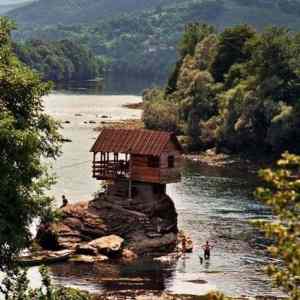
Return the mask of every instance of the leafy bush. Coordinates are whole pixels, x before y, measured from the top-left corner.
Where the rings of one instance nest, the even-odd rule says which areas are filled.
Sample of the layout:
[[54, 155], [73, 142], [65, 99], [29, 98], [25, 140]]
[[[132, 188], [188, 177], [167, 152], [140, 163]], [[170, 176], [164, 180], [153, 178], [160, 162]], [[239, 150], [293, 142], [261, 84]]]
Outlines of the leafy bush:
[[40, 271], [42, 278], [42, 283], [41, 287], [37, 288], [30, 288], [29, 281], [27, 277], [27, 272], [16, 269], [9, 272], [8, 276], [0, 284], [0, 291], [4, 295], [6, 300], [72, 300], [92, 300], [91, 296], [87, 293], [72, 288], [58, 287], [53, 286], [50, 277], [46, 268], [41, 266]]
[[181, 130], [179, 130], [178, 106], [174, 103], [166, 101], [162, 102], [157, 101], [153, 102], [145, 102], [143, 116], [142, 118], [145, 125], [148, 129], [161, 130], [178, 133]]
[[272, 256], [280, 259], [282, 263], [272, 264], [267, 268], [267, 271], [274, 281], [276, 285], [283, 288], [289, 295], [289, 299], [294, 300], [298, 300], [300, 296], [299, 277], [300, 279], [300, 217], [299, 213], [300, 193], [300, 182], [299, 178], [300, 158], [299, 156], [284, 153], [278, 162], [276, 170], [267, 169], [260, 172], [260, 176], [266, 183], [266, 187], [257, 189], [256, 196], [261, 200], [271, 207], [274, 217], [273, 221], [262, 221], [256, 222], [260, 228], [264, 231], [267, 237], [272, 240], [272, 245], [268, 249]]

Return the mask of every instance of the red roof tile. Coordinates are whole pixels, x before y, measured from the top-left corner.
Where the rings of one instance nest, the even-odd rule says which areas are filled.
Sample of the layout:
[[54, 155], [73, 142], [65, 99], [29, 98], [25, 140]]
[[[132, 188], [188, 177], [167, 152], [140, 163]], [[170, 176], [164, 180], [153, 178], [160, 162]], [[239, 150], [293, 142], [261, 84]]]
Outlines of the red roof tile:
[[149, 130], [143, 129], [122, 129], [105, 128], [101, 132], [91, 150], [91, 152], [106, 152], [123, 153], [134, 154], [147, 155], [160, 156], [168, 142], [171, 141], [175, 144], [179, 151], [183, 151], [181, 146], [176, 137], [173, 133], [158, 131]]

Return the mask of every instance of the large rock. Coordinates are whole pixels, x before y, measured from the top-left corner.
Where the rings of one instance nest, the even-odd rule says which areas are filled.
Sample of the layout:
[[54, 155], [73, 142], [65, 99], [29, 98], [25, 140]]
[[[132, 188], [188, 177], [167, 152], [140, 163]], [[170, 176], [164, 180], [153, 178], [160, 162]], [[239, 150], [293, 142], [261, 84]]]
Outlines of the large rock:
[[83, 242], [88, 242], [99, 237], [106, 235], [107, 227], [99, 216], [98, 212], [94, 209], [89, 207], [90, 202], [86, 201], [87, 202], [79, 202], [75, 204], [66, 205], [62, 210], [63, 216], [62, 221], [51, 224], [41, 224], [37, 233], [36, 239], [43, 248], [51, 250], [66, 249], [75, 249]]
[[91, 241], [88, 245], [98, 250], [99, 253], [105, 254], [110, 256], [113, 255], [120, 254], [124, 240], [124, 239], [116, 235], [112, 235], [108, 236], [102, 237], [101, 238]]
[[85, 244], [81, 244], [76, 247], [76, 252], [77, 254], [93, 256], [97, 256], [99, 253], [98, 249], [94, 246], [89, 244], [90, 243], [83, 243]]
[[172, 251], [176, 247], [177, 235], [178, 231], [177, 226], [177, 213], [173, 202], [168, 195], [166, 195], [160, 187], [151, 184], [133, 183], [133, 199], [128, 200], [128, 181], [123, 180], [109, 186], [106, 193], [99, 194], [94, 200], [67, 205], [62, 210], [63, 216], [60, 221], [52, 224], [42, 224], [38, 231], [37, 240], [44, 249], [56, 250], [63, 249], [76, 249], [78, 254], [95, 256], [101, 253], [112, 255], [115, 253], [121, 254], [123, 245], [138, 255]]
[[155, 254], [166, 253], [171, 252], [175, 249], [177, 242], [177, 234], [173, 233], [169, 233], [165, 234], [160, 237], [152, 238], [150, 238], [142, 234], [137, 232], [135, 235], [133, 235], [128, 245], [128, 247], [135, 250], [135, 252], [141, 255], [146, 254], [144, 255]]

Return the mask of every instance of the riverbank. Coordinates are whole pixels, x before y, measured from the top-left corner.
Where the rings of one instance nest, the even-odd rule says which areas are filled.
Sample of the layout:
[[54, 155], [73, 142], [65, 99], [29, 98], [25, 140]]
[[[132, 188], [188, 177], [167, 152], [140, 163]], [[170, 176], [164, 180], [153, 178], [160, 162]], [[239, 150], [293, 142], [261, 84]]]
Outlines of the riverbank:
[[264, 156], [259, 157], [247, 156], [242, 156], [237, 154], [233, 154], [217, 153], [215, 148], [204, 151], [196, 153], [188, 153], [184, 155], [185, 159], [191, 160], [200, 164], [218, 168], [231, 167], [242, 169], [247, 169], [248, 171], [257, 173], [261, 168], [266, 168], [272, 166], [277, 159]]
[[122, 106], [129, 109], [138, 109], [142, 110], [144, 107], [144, 103], [142, 102], [137, 102], [139, 103], [135, 103], [131, 104], [133, 103], [128, 103]]

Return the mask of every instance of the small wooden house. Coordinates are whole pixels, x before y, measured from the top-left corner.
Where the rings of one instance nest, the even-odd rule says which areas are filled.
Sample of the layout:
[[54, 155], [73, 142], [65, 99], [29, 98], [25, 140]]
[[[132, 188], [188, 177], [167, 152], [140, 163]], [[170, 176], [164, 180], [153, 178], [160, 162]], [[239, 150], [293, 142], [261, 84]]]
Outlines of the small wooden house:
[[182, 148], [175, 134], [165, 132], [140, 129], [118, 129], [104, 128], [90, 151], [93, 152], [93, 177], [99, 180], [116, 180], [119, 178], [127, 178], [131, 181], [160, 184], [165, 185], [165, 184], [179, 182], [181, 178], [180, 170], [181, 156], [183, 152]]

